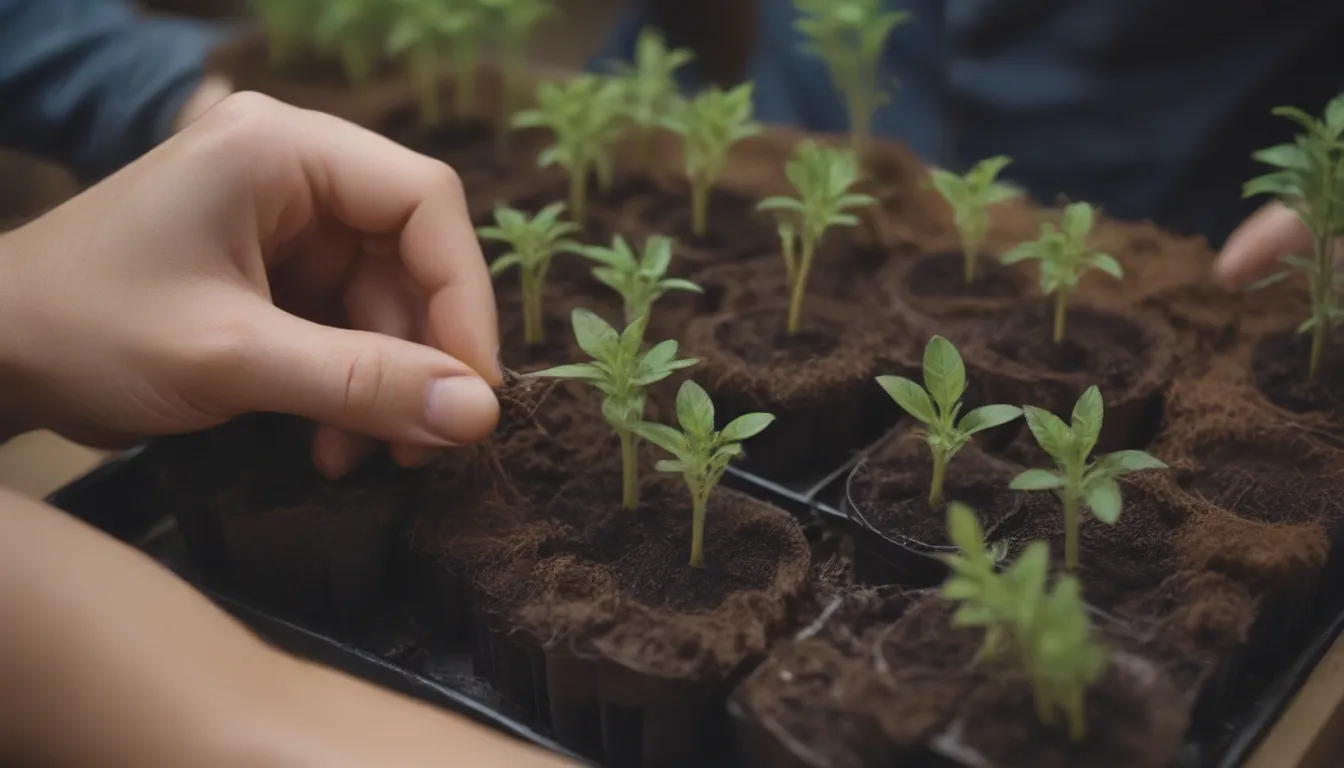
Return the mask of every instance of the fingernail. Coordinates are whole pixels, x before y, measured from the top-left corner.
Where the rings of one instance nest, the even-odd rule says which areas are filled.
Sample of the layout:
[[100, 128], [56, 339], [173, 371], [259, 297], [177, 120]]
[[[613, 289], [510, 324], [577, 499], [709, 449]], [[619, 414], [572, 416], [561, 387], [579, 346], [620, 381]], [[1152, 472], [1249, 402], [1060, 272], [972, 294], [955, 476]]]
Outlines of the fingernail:
[[434, 380], [429, 386], [425, 408], [427, 426], [435, 435], [453, 445], [462, 445], [476, 442], [487, 436], [498, 418], [498, 402], [492, 389], [486, 381], [476, 376], [464, 375]]

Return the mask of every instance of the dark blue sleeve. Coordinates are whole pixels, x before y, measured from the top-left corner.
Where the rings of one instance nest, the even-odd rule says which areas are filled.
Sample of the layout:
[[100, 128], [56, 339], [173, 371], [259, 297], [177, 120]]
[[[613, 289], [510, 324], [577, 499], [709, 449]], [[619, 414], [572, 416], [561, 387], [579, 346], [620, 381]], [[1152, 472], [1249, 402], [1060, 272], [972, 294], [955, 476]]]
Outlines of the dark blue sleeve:
[[148, 151], [170, 133], [173, 118], [202, 79], [206, 54], [218, 39], [221, 31], [205, 23], [167, 18], [143, 17], [122, 0], [0, 0], [0, 146], [40, 155], [66, 165], [87, 181], [99, 179]]

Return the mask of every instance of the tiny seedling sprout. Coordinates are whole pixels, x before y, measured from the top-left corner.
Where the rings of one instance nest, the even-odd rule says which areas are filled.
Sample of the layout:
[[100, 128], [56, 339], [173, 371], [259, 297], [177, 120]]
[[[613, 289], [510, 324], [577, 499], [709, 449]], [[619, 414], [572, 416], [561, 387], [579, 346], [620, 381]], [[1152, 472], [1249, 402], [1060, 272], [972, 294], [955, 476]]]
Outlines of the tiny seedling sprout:
[[588, 175], [595, 172], [602, 188], [609, 186], [612, 173], [612, 145], [621, 133], [621, 111], [624, 100], [624, 88], [618, 80], [591, 74], [582, 74], [564, 83], [543, 82], [538, 85], [536, 107], [518, 112], [511, 121], [515, 128], [544, 127], [554, 132], [554, 143], [538, 155], [539, 166], [560, 165], [569, 175], [569, 202], [574, 220], [582, 226], [586, 220]]
[[699, 238], [706, 234], [709, 197], [727, 163], [731, 147], [739, 140], [762, 133], [763, 127], [753, 120], [752, 83], [748, 82], [727, 90], [716, 87], [703, 90], [692, 99], [674, 99], [672, 107], [661, 121], [664, 127], [682, 136], [685, 166], [692, 190], [692, 233]]
[[[508, 126], [513, 116], [520, 108], [523, 98], [523, 89], [527, 76], [529, 46], [538, 24], [555, 13], [557, 7], [549, 0], [483, 0], [485, 7], [491, 13], [501, 57], [501, 126]], [[497, 150], [502, 154], [507, 145], [508, 131], [502, 128], [497, 131]]]
[[459, 118], [469, 114], [474, 106], [476, 54], [475, 42], [484, 21], [484, 7], [476, 0], [446, 3], [435, 0], [401, 0], [395, 4], [397, 12], [392, 18], [386, 46], [388, 54], [397, 57], [408, 57], [411, 76], [418, 99], [422, 123], [435, 126], [440, 120], [440, 80], [441, 62], [444, 52], [450, 52], [454, 59], [455, 78], [454, 89], [454, 108]]
[[997, 181], [998, 174], [1012, 161], [1007, 156], [995, 156], [979, 162], [963, 176], [941, 169], [931, 169], [930, 182], [953, 209], [955, 223], [960, 236], [964, 262], [964, 278], [966, 283], [974, 283], [978, 259], [988, 233], [991, 205], [1018, 197], [1023, 193], [1017, 187]]
[[962, 358], [954, 346], [942, 336], [933, 336], [926, 346], [923, 358], [924, 387], [907, 378], [896, 376], [881, 376], [876, 380], [901, 408], [924, 425], [920, 431], [930, 448], [932, 459], [932, 478], [929, 496], [930, 506], [937, 507], [942, 501], [946, 469], [951, 458], [977, 433], [1008, 423], [1022, 415], [1022, 409], [1009, 405], [987, 405], [970, 411], [958, 420], [962, 406], [961, 399], [966, 389], [965, 367]]
[[271, 65], [287, 64], [306, 42], [313, 22], [313, 14], [321, 8], [318, 0], [250, 0], [249, 4], [257, 15], [266, 33], [268, 54]]
[[385, 48], [391, 4], [386, 0], [327, 0], [316, 13], [313, 30], [316, 43], [324, 49], [335, 51], [340, 58], [348, 80], [356, 88], [363, 88], [372, 81], [380, 54]]
[[630, 324], [636, 318], [649, 313], [655, 301], [668, 291], [685, 291], [702, 293], [701, 287], [688, 280], [665, 277], [672, 258], [672, 240], [665, 236], [653, 235], [646, 240], [642, 254], [638, 258], [624, 237], [618, 234], [614, 236], [610, 247], [586, 246], [577, 249], [580, 254], [598, 263], [591, 272], [596, 279], [616, 291], [623, 297], [625, 321]]
[[[807, 280], [814, 257], [823, 236], [831, 226], [856, 226], [860, 220], [849, 210], [874, 203], [872, 196], [849, 192], [858, 175], [857, 159], [853, 152], [804, 141], [799, 146], [786, 165], [786, 175], [798, 193], [799, 198], [773, 197], [759, 202], [758, 209], [768, 211], [775, 211], [780, 219], [779, 231], [790, 294], [787, 327], [789, 335], [799, 331], [802, 307]], [[795, 241], [801, 241], [801, 249], [795, 246]]]
[[559, 219], [565, 208], [564, 203], [552, 203], [529, 219], [524, 213], [510, 208], [500, 208], [495, 211], [495, 226], [480, 227], [477, 234], [481, 239], [506, 243], [512, 249], [490, 264], [491, 275], [498, 275], [515, 266], [519, 267], [524, 319], [524, 342], [531, 347], [545, 343], [542, 302], [545, 280], [553, 255], [564, 252], [576, 253], [580, 246], [567, 237], [579, 229], [574, 223]]
[[1027, 674], [1031, 684], [1038, 718], [1046, 725], [1054, 725], [1061, 710], [1065, 716], [1070, 740], [1079, 741], [1085, 737], [1085, 699], [1087, 689], [1100, 679], [1109, 662], [1107, 649], [1093, 640], [1093, 630], [1077, 579], [1069, 575], [1057, 578], [1052, 588], [1047, 588], [1050, 560], [1048, 543], [1039, 540], [1030, 543], [1019, 558], [1002, 572], [997, 571], [991, 552], [986, 549], [982, 527], [969, 507], [953, 503], [948, 510], [949, 536], [960, 552], [942, 557], [952, 572], [940, 590], [944, 598], [960, 604], [952, 619], [953, 626], [984, 628], [985, 638], [977, 659], [998, 660], [1006, 649]]
[[678, 345], [675, 340], [664, 341], [640, 353], [649, 316], [642, 316], [619, 333], [597, 315], [586, 309], [576, 309], [572, 314], [572, 324], [576, 340], [581, 349], [592, 358], [592, 362], [564, 365], [530, 374], [539, 377], [574, 379], [586, 381], [603, 394], [602, 414], [620, 438], [623, 470], [622, 507], [633, 511], [638, 505], [637, 456], [635, 438], [643, 418], [647, 387], [670, 376], [674, 372], [698, 363], [697, 358], [677, 359]]
[[[1308, 279], [1312, 315], [1298, 327], [1299, 332], [1312, 332], [1312, 342], [1308, 370], [1309, 381], [1317, 379], [1333, 327], [1343, 315], [1333, 257], [1333, 245], [1337, 237], [1344, 236], [1344, 93], [1329, 101], [1320, 120], [1293, 107], [1275, 108], [1273, 114], [1293, 120], [1305, 129], [1295, 137], [1293, 143], [1274, 146], [1255, 153], [1255, 159], [1277, 169], [1245, 183], [1244, 193], [1247, 197], [1264, 194], [1273, 195], [1297, 213], [1312, 237], [1313, 251], [1310, 257], [1294, 254], [1281, 259], [1288, 268], [1302, 271]], [[1260, 287], [1278, 281], [1289, 275], [1287, 270], [1260, 281]]]
[[1018, 245], [1000, 257], [1005, 265], [1033, 259], [1040, 260], [1040, 277], [1042, 293], [1055, 296], [1053, 341], [1057, 344], [1063, 341], [1068, 301], [1084, 275], [1092, 269], [1097, 269], [1117, 279], [1123, 278], [1123, 270], [1118, 261], [1108, 254], [1092, 250], [1088, 244], [1095, 216], [1092, 205], [1080, 202], [1066, 206], [1059, 229], [1049, 222], [1042, 223], [1039, 239]]
[[673, 105], [678, 96], [677, 71], [694, 59], [690, 49], [678, 48], [669, 49], [662, 35], [652, 28], [641, 30], [635, 45], [633, 65], [622, 62], [613, 62], [614, 73], [625, 85], [626, 98], [625, 113], [636, 132], [639, 162], [646, 171], [651, 161], [651, 145], [654, 132], [662, 123], [664, 116]]
[[794, 26], [806, 38], [802, 50], [826, 63], [834, 89], [842, 94], [846, 102], [853, 149], [862, 157], [870, 135], [872, 118], [878, 108], [889, 101], [891, 95], [883, 88], [881, 58], [885, 46], [893, 30], [910, 20], [909, 12], [888, 10], [886, 0], [793, 0], [800, 15]]
[[671, 454], [676, 458], [658, 461], [656, 468], [659, 472], [681, 473], [692, 498], [693, 518], [690, 566], [704, 567], [704, 522], [709, 496], [722, 477], [731, 460], [742, 453], [741, 442], [758, 434], [771, 424], [775, 417], [765, 413], [749, 413], [738, 417], [716, 432], [714, 405], [705, 390], [689, 379], [681, 385], [676, 398], [676, 413], [680, 431], [667, 425], [645, 422], [633, 426], [635, 433]]
[[1049, 411], [1031, 406], [1024, 407], [1026, 422], [1038, 444], [1056, 462], [1056, 470], [1028, 469], [1012, 480], [1011, 489], [1022, 491], [1055, 491], [1062, 500], [1065, 526], [1065, 567], [1070, 571], [1077, 570], [1079, 558], [1079, 507], [1085, 505], [1097, 520], [1112, 526], [1118, 521], [1122, 510], [1122, 497], [1117, 478], [1133, 472], [1167, 468], [1166, 464], [1143, 451], [1123, 450], [1088, 460], [1101, 434], [1104, 407], [1100, 391], [1094, 385], [1084, 392], [1077, 401], [1068, 424]]

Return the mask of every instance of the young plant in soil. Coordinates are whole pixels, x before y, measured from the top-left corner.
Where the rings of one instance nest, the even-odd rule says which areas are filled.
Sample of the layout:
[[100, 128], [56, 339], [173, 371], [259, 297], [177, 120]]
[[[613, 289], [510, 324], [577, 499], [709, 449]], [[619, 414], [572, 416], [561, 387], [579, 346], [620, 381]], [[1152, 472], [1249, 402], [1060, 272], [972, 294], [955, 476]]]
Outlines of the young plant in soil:
[[1024, 407], [1026, 421], [1037, 443], [1056, 462], [1056, 470], [1028, 469], [1014, 479], [1009, 487], [1019, 491], [1055, 491], [1062, 501], [1065, 527], [1065, 566], [1070, 572], [1077, 569], [1079, 557], [1079, 508], [1084, 505], [1097, 520], [1112, 526], [1118, 521], [1122, 508], [1122, 495], [1116, 478], [1137, 471], [1168, 468], [1165, 463], [1143, 451], [1123, 450], [1088, 460], [1102, 428], [1104, 405], [1099, 389], [1095, 385], [1084, 392], [1075, 404], [1069, 424], [1047, 410], [1031, 406]]
[[675, 99], [672, 107], [662, 120], [662, 126], [682, 136], [685, 167], [692, 188], [692, 233], [702, 238], [707, 233], [707, 214], [710, 195], [726, 165], [731, 147], [740, 140], [763, 132], [763, 126], [753, 120], [752, 92], [753, 84], [748, 82], [726, 91], [717, 87], [703, 90], [692, 100]]
[[333, 51], [339, 56], [350, 84], [358, 90], [371, 83], [381, 54], [386, 44], [389, 18], [392, 7], [388, 0], [330, 0], [321, 6], [313, 20], [315, 41], [322, 48]]
[[885, 0], [793, 0], [800, 15], [794, 26], [806, 39], [802, 49], [826, 63], [834, 89], [843, 95], [847, 108], [852, 147], [861, 158], [867, 147], [873, 113], [891, 99], [881, 79], [881, 57], [887, 41], [894, 29], [910, 20], [911, 14], [906, 11], [889, 11]]
[[716, 432], [714, 404], [701, 385], [689, 380], [681, 385], [676, 398], [676, 412], [681, 431], [666, 425], [646, 422], [633, 425], [632, 429], [638, 435], [673, 455], [674, 459], [658, 461], [656, 468], [659, 472], [681, 473], [692, 497], [693, 518], [690, 563], [692, 567], [704, 567], [704, 522], [709, 496], [722, 477], [732, 459], [742, 454], [742, 442], [760, 433], [774, 421], [774, 415], [763, 413], [750, 413], [740, 416]]
[[481, 0], [489, 13], [500, 51], [501, 67], [500, 129], [496, 133], [498, 153], [502, 156], [506, 151], [509, 132], [505, 128], [519, 109], [523, 98], [523, 87], [527, 77], [529, 48], [534, 33], [538, 24], [557, 10], [550, 0]]
[[[1296, 108], [1282, 107], [1273, 110], [1273, 114], [1293, 120], [1306, 129], [1294, 137], [1293, 143], [1274, 146], [1254, 153], [1255, 159], [1277, 169], [1245, 183], [1244, 196], [1272, 195], [1296, 212], [1312, 236], [1313, 252], [1310, 258], [1300, 255], [1286, 255], [1282, 261], [1288, 268], [1302, 271], [1308, 279], [1312, 315], [1298, 327], [1298, 333], [1312, 332], [1312, 342], [1307, 379], [1315, 382], [1334, 327], [1344, 313], [1339, 294], [1332, 249], [1335, 239], [1344, 235], [1344, 93], [1327, 104], [1323, 117], [1318, 119]], [[1261, 287], [1284, 279], [1290, 272], [1286, 270], [1259, 282]]]
[[546, 275], [553, 257], [559, 253], [578, 253], [580, 245], [567, 237], [578, 231], [579, 227], [573, 223], [559, 219], [566, 206], [562, 203], [551, 203], [529, 219], [523, 212], [510, 208], [500, 208], [495, 211], [495, 226], [480, 227], [477, 231], [479, 239], [506, 243], [512, 249], [494, 261], [490, 266], [491, 275], [496, 276], [515, 266], [519, 268], [524, 321], [524, 342], [529, 346], [538, 346], [545, 342], [544, 319], [542, 301]]
[[684, 48], [668, 48], [662, 35], [650, 28], [641, 31], [636, 41], [633, 66], [624, 62], [614, 62], [614, 75], [624, 83], [626, 95], [625, 116], [636, 132], [639, 164], [647, 172], [651, 162], [651, 146], [654, 133], [661, 125], [665, 116], [674, 104], [680, 92], [675, 73], [694, 58], [692, 51]]
[[266, 34], [268, 55], [271, 65], [277, 66], [286, 64], [308, 41], [314, 13], [320, 10], [321, 4], [315, 0], [249, 0], [249, 5], [257, 15]]
[[603, 394], [602, 409], [603, 416], [620, 438], [623, 470], [622, 507], [632, 511], [637, 508], [639, 495], [635, 438], [643, 419], [647, 387], [666, 378], [676, 371], [697, 364], [698, 358], [677, 358], [678, 344], [675, 340], [664, 341], [640, 353], [649, 315], [641, 316], [619, 333], [597, 315], [587, 309], [575, 309], [572, 314], [572, 325], [576, 340], [581, 349], [592, 358], [592, 362], [563, 365], [530, 374], [536, 377], [574, 379], [586, 381]]
[[860, 222], [849, 210], [876, 202], [873, 197], [848, 191], [858, 178], [857, 156], [854, 152], [825, 146], [804, 140], [786, 166], [786, 175], [798, 193], [798, 198], [772, 197], [758, 203], [759, 210], [776, 212], [780, 219], [779, 232], [790, 294], [787, 327], [790, 336], [799, 330], [802, 305], [811, 265], [823, 236], [832, 226], [855, 226]]
[[624, 237], [618, 234], [614, 236], [610, 247], [596, 246], [580, 246], [578, 253], [600, 264], [591, 271], [596, 279], [616, 291], [623, 297], [624, 317], [627, 324], [641, 316], [649, 314], [655, 301], [669, 291], [687, 291], [702, 294], [702, 288], [689, 280], [665, 277], [672, 258], [673, 241], [666, 236], [652, 235], [646, 240], [642, 254], [638, 258]]
[[1022, 415], [1022, 409], [1009, 405], [987, 405], [970, 411], [958, 420], [966, 387], [965, 367], [962, 358], [954, 346], [942, 336], [935, 336], [927, 343], [923, 358], [924, 387], [909, 379], [898, 376], [880, 376], [876, 380], [901, 408], [924, 425], [919, 431], [929, 446], [932, 458], [932, 477], [929, 495], [929, 506], [937, 508], [942, 502], [946, 469], [952, 457], [977, 433], [1008, 423]]
[[989, 227], [991, 205], [1021, 196], [1022, 191], [1014, 186], [996, 181], [998, 176], [1011, 161], [1007, 156], [995, 156], [979, 162], [963, 176], [941, 169], [930, 169], [930, 183], [943, 197], [953, 210], [955, 223], [960, 236], [964, 263], [964, 279], [967, 284], [975, 281], [977, 264]]
[[1033, 541], [1016, 561], [1001, 573], [996, 568], [992, 553], [986, 548], [983, 530], [972, 511], [963, 504], [951, 504], [948, 511], [949, 536], [960, 552], [942, 557], [952, 572], [940, 590], [944, 598], [961, 604], [951, 620], [956, 627], [984, 627], [985, 636], [978, 660], [1000, 659], [1005, 651], [1026, 671], [1032, 685], [1038, 718], [1046, 725], [1055, 725], [1057, 713], [1063, 711], [1071, 740], [1080, 741], [1085, 735], [1084, 701], [1087, 689], [1099, 680], [1108, 662], [1106, 649], [1093, 641], [1091, 623], [1081, 597], [1079, 582], [1072, 576], [1062, 576], [1048, 590], [1049, 548], [1045, 541]]
[[439, 0], [401, 0], [396, 4], [386, 45], [388, 54], [397, 57], [406, 57], [417, 96], [422, 122], [431, 126], [440, 123], [440, 83], [441, 61], [445, 54], [451, 55], [454, 62], [454, 112], [460, 120], [474, 110], [476, 75], [476, 41], [481, 32], [485, 19], [484, 6], [477, 0], [444, 3]]
[[1057, 344], [1063, 341], [1068, 302], [1083, 276], [1092, 269], [1097, 269], [1117, 279], [1123, 279], [1123, 270], [1118, 261], [1108, 254], [1093, 250], [1088, 243], [1095, 217], [1094, 209], [1089, 203], [1073, 203], [1065, 209], [1060, 228], [1048, 222], [1042, 223], [1038, 240], [1020, 244], [1000, 257], [1001, 262], [1007, 265], [1033, 259], [1040, 261], [1040, 277], [1042, 293], [1055, 296], [1053, 341]]
[[622, 128], [621, 118], [624, 101], [624, 88], [618, 80], [585, 73], [564, 83], [544, 82], [538, 85], [535, 108], [521, 111], [513, 117], [512, 125], [519, 128], [542, 127], [550, 129], [554, 135], [554, 143], [539, 154], [538, 166], [560, 165], [569, 175], [569, 203], [573, 218], [581, 226], [586, 222], [587, 204], [587, 178], [595, 171], [601, 190], [609, 188], [612, 175], [612, 144], [619, 138]]

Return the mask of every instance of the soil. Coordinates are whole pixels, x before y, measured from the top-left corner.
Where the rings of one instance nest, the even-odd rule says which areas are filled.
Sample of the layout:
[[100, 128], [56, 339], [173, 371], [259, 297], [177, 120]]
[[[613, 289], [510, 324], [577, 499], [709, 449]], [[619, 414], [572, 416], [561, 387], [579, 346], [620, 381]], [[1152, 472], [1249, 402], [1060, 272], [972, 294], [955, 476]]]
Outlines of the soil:
[[614, 212], [612, 226], [616, 229], [638, 229], [671, 237], [677, 245], [673, 266], [677, 274], [688, 275], [707, 266], [733, 262], [756, 255], [767, 249], [778, 251], [778, 239], [773, 220], [755, 210], [757, 200], [722, 187], [716, 187], [710, 193], [704, 235], [694, 235], [692, 228], [689, 185], [658, 183], [646, 177], [636, 176], [613, 188], [610, 197], [623, 202]]
[[994, 306], [1028, 295], [1031, 284], [1024, 270], [1003, 265], [995, 258], [983, 256], [978, 261], [975, 281], [968, 284], [964, 278], [964, 258], [960, 252], [927, 254], [898, 264], [892, 275], [886, 280], [893, 285], [896, 297], [926, 312], [937, 313], [961, 304], [973, 306]]
[[917, 435], [906, 435], [857, 466], [851, 475], [848, 485], [848, 501], [861, 517], [861, 522], [881, 536], [921, 550], [948, 545], [946, 530], [946, 507], [948, 501], [958, 501], [969, 505], [979, 517], [988, 537], [992, 540], [1004, 522], [1012, 518], [1021, 504], [1020, 495], [1007, 488], [1015, 470], [984, 455], [973, 444], [965, 447], [949, 462], [944, 491], [944, 502], [935, 510], [927, 504], [932, 465], [927, 444]]
[[1254, 441], [1227, 436], [1198, 445], [1191, 451], [1198, 464], [1181, 470], [1177, 476], [1182, 488], [1214, 505], [1244, 518], [1274, 524], [1331, 523], [1344, 517], [1344, 454], [1314, 442], [1300, 433], [1286, 432], [1276, 435], [1262, 436]]
[[986, 344], [991, 351], [1030, 370], [1076, 375], [1095, 383], [1105, 393], [1129, 392], [1135, 382], [1134, 377], [1144, 371], [1147, 362], [1142, 334], [1116, 316], [1074, 306], [1068, 314], [1064, 340], [1056, 345], [1052, 340], [1053, 307], [1042, 302], [998, 314]]
[[1316, 382], [1309, 381], [1308, 374], [1311, 346], [1311, 335], [1286, 332], [1268, 336], [1255, 348], [1251, 367], [1258, 387], [1272, 403], [1291, 412], [1301, 414], [1310, 413], [1321, 414], [1333, 423], [1344, 426], [1344, 346], [1338, 333], [1333, 335], [1332, 344], [1326, 350]]

